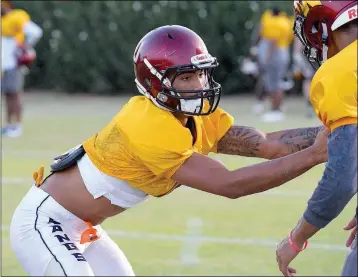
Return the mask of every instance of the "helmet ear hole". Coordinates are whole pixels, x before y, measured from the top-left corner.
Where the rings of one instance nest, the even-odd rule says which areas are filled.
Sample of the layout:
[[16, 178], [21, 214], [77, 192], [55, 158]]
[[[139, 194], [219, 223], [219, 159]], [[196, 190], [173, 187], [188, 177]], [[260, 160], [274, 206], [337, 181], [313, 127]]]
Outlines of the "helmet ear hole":
[[322, 49], [322, 29], [321, 22], [317, 21], [315, 21], [312, 25], [311, 32], [309, 36], [309, 41], [314, 48], [318, 49]]
[[147, 78], [144, 79], [144, 80], [149, 89], [153, 88], [152, 87], [152, 85], [149, 79]]
[[318, 32], [320, 27], [319, 28], [319, 23], [317, 20], [312, 26], [312, 31], [311, 29], [312, 34], [314, 34]]

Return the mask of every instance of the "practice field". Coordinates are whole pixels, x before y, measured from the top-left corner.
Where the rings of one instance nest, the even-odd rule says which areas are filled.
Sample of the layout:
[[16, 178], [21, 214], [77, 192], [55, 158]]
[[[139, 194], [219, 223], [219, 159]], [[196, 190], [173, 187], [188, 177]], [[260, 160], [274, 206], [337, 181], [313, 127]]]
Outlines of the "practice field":
[[[321, 165], [314, 168], [302, 176], [280, 187], [268, 192], [235, 200], [227, 199], [191, 189], [180, 188], [162, 199], [150, 199], [137, 207], [105, 222], [103, 226], [126, 254], [137, 275], [229, 275], [233, 276], [248, 275], [279, 275], [275, 255], [276, 245], [290, 230], [301, 216], [308, 200], [321, 176], [325, 166]], [[10, 246], [8, 229], [13, 211], [32, 184], [32, 174], [41, 164], [48, 165], [53, 157], [80, 143], [85, 139], [100, 130], [117, 112], [129, 97], [110, 97], [58, 95], [52, 93], [26, 94], [25, 101], [25, 113], [24, 136], [14, 139], [2, 138], [2, 275], [24, 275], [25, 273], [17, 261]], [[349, 234], [342, 227], [353, 217], [355, 197], [342, 214], [326, 228], [320, 232], [310, 241], [308, 249], [297, 257], [293, 264], [299, 275], [339, 276], [347, 250], [344, 244]], [[291, 98], [286, 103], [287, 118], [284, 122], [265, 124], [259, 121], [259, 117], [251, 115], [252, 97], [223, 97], [221, 106], [233, 115], [237, 124], [254, 126], [268, 132], [288, 128], [319, 125], [318, 119], [306, 119], [303, 115], [305, 104], [301, 98]], [[263, 161], [258, 159], [217, 155], [230, 170]]]

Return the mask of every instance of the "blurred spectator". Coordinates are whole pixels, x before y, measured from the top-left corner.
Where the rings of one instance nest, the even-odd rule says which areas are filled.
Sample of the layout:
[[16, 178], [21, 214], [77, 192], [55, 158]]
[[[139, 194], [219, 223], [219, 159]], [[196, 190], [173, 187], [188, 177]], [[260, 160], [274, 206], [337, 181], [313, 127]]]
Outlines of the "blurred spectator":
[[7, 116], [6, 117], [6, 124], [2, 130], [2, 135], [13, 137], [19, 137], [22, 133], [22, 95], [24, 83], [24, 76], [28, 67], [36, 57], [36, 53], [33, 47], [41, 37], [43, 32], [39, 26], [32, 22], [29, 15], [26, 11], [19, 9], [12, 9], [10, 1], [1, 1], [1, 7], [2, 41], [2, 59], [1, 92], [5, 95]]
[[284, 119], [284, 115], [281, 109], [284, 95], [284, 90], [287, 89], [284, 79], [287, 73], [290, 61], [290, 57], [289, 48], [293, 40], [292, 21], [287, 15], [275, 6], [272, 10], [268, 10], [263, 13], [260, 22], [260, 33], [257, 46], [259, 73], [258, 83], [256, 91], [257, 103], [253, 106], [253, 111], [258, 114], [263, 112], [265, 96], [269, 95], [271, 99], [271, 111], [263, 115], [262, 119], [267, 122], [279, 121]]

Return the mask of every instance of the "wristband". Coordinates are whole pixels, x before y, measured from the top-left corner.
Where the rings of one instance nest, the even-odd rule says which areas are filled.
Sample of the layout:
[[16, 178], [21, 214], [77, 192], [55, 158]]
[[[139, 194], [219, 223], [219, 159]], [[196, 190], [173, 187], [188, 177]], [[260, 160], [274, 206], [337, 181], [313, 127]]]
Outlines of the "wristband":
[[289, 234], [288, 238], [291, 248], [292, 249], [296, 252], [298, 253], [304, 250], [304, 248], [305, 250], [308, 244], [308, 240], [305, 241], [303, 245], [302, 249], [296, 246], [294, 243], [292, 239], [292, 230]]

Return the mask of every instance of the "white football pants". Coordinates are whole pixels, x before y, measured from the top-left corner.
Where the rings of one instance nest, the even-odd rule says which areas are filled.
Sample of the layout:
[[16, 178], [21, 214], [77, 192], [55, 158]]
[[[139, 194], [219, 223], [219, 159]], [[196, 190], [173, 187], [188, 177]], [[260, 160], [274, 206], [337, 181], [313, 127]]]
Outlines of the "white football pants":
[[80, 244], [81, 235], [88, 227], [86, 223], [67, 210], [57, 202], [48, 194], [34, 185], [25, 196], [15, 211], [12, 220], [10, 228], [10, 238], [11, 246], [15, 253], [20, 263], [30, 276], [135, 276], [130, 264], [122, 251], [118, 246], [99, 225], [94, 226], [98, 231], [100, 238], [96, 241]]

